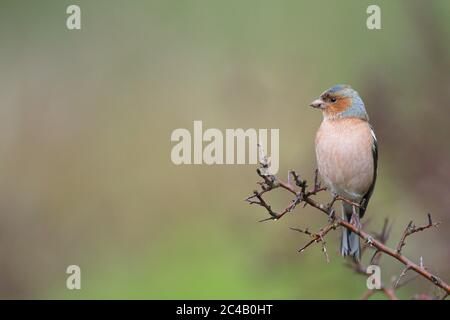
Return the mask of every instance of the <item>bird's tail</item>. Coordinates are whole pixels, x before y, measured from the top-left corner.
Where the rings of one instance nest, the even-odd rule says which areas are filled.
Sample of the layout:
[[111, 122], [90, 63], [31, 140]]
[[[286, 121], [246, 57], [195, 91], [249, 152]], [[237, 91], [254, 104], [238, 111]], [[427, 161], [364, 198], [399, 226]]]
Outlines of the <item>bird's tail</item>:
[[[360, 243], [358, 235], [343, 227], [342, 233], [341, 246], [341, 255], [346, 256], [351, 255], [355, 261], [360, 261]], [[346, 221], [350, 221], [352, 216], [353, 211], [352, 210], [352, 206], [346, 203], [343, 203], [343, 217]], [[356, 208], [356, 212], [359, 216], [358, 208]]]

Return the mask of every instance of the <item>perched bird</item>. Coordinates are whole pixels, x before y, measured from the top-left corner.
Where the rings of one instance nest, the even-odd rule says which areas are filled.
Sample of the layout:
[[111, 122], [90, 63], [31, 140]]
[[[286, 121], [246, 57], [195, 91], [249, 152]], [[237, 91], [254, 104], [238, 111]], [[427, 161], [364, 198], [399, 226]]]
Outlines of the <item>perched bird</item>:
[[[360, 228], [360, 218], [363, 217], [375, 185], [377, 173], [377, 164], [378, 154], [376, 137], [371, 126], [368, 122], [369, 118], [362, 100], [357, 92], [347, 85], [336, 85], [322, 93], [320, 97], [312, 102], [310, 106], [322, 110], [323, 120], [318, 130], [315, 141], [317, 162], [319, 173], [324, 183], [334, 196], [339, 196], [358, 204], [359, 207], [343, 201], [343, 218]], [[354, 233], [344, 228], [341, 243], [341, 254], [345, 256], [350, 255], [356, 260], [360, 260], [360, 246], [359, 237]]]

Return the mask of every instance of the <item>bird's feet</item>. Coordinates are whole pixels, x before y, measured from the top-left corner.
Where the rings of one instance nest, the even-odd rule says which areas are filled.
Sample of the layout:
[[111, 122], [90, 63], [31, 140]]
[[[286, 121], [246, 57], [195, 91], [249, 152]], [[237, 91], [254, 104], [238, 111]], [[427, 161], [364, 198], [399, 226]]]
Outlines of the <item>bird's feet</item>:
[[351, 217], [350, 222], [353, 226], [354, 226], [359, 230], [361, 229], [362, 225], [361, 226], [359, 215], [355, 212], [354, 211]]
[[334, 221], [335, 219], [335, 210], [331, 207], [329, 207], [328, 210], [328, 222], [330, 223]]

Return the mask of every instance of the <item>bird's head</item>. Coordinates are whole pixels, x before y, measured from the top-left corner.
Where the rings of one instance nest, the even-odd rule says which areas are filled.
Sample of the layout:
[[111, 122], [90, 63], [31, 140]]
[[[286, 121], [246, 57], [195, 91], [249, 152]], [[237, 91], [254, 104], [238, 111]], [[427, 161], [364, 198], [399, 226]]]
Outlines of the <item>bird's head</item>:
[[309, 106], [322, 110], [324, 117], [328, 119], [337, 119], [349, 117], [356, 117], [364, 120], [368, 120], [368, 116], [366, 112], [364, 104], [358, 93], [349, 86], [340, 84], [332, 87], [321, 94], [319, 98], [313, 101]]

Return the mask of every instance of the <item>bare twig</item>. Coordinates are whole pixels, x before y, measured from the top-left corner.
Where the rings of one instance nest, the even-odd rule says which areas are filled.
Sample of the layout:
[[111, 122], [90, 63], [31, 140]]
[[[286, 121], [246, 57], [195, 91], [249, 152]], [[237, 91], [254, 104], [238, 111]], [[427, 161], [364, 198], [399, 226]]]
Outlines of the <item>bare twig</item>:
[[[393, 288], [388, 288], [383, 286], [382, 290], [387, 297], [391, 299], [397, 299], [394, 290], [404, 283], [399, 282], [405, 275], [407, 271], [413, 271], [419, 275], [445, 291], [447, 296], [450, 292], [450, 286], [446, 282], [430, 272], [420, 264], [416, 264], [401, 253], [402, 248], [405, 246], [407, 237], [413, 234], [440, 225], [433, 222], [429, 213], [428, 216], [428, 224], [421, 227], [416, 227], [411, 220], [404, 232], [396, 249], [389, 248], [386, 244], [391, 228], [386, 219], [385, 221], [382, 232], [373, 236], [349, 222], [335, 216], [332, 208], [335, 201], [345, 202], [355, 206], [359, 205], [347, 199], [337, 196], [328, 205], [320, 204], [311, 197], [326, 189], [320, 186], [316, 169], [314, 181], [314, 186], [308, 190], [307, 181], [302, 179], [294, 170], [289, 172], [295, 182], [295, 186], [284, 182], [263, 170], [258, 169], [257, 173], [264, 180], [258, 183], [262, 190], [253, 192], [255, 193], [246, 199], [250, 204], [257, 204], [265, 208], [271, 216], [261, 221], [273, 220], [277, 220], [284, 216], [287, 212], [293, 211], [297, 205], [303, 203], [304, 206], [308, 205], [315, 208], [328, 216], [331, 222], [323, 228], [317, 233], [310, 233], [308, 229], [304, 230], [293, 228], [292, 229], [308, 235], [313, 238], [298, 251], [302, 252], [308, 248], [311, 244], [321, 242], [323, 251], [328, 261], [329, 260], [324, 238], [332, 230], [340, 226], [349, 230], [356, 234], [365, 242], [366, 247], [374, 248], [375, 252], [371, 260], [373, 264], [378, 264], [382, 253], [392, 257], [404, 265], [405, 269], [397, 279]], [[276, 188], [281, 188], [296, 196], [287, 207], [279, 213], [272, 210], [270, 205], [262, 198], [264, 194]], [[359, 273], [367, 274], [364, 267], [360, 264], [355, 270]], [[365, 296], [369, 296], [373, 293], [366, 293]]]
[[398, 288], [398, 287], [400, 283], [400, 281], [406, 274], [410, 269], [411, 268], [407, 267], [403, 269], [401, 273], [397, 278], [395, 282], [393, 287], [394, 289]]
[[441, 223], [439, 222], [433, 223], [430, 212], [429, 214], [428, 212], [428, 224], [424, 226], [420, 227], [416, 227], [413, 223], [413, 221], [410, 221], [405, 230], [397, 246], [396, 253], [400, 254], [403, 247], [405, 246], [407, 237], [413, 234], [427, 229], [433, 227], [437, 227]]
[[[368, 273], [366, 272], [367, 268], [359, 261], [352, 261], [347, 263], [348, 268], [349, 267], [357, 274], [364, 275], [362, 276], [367, 277]], [[395, 289], [386, 287], [383, 283], [381, 283], [380, 292], [382, 292], [388, 299], [393, 300], [398, 300], [398, 299], [395, 293]], [[369, 298], [374, 294], [377, 292], [373, 289], [369, 289], [362, 297], [363, 298], [360, 299], [365, 300]]]
[[311, 237], [312, 239], [301, 248], [297, 251], [301, 252], [304, 252], [308, 247], [314, 243], [319, 243], [319, 241], [322, 245], [322, 250], [325, 256], [327, 262], [329, 262], [329, 257], [327, 252], [326, 243], [324, 239], [325, 236], [332, 230], [336, 228], [336, 224], [333, 222], [326, 226], [321, 229], [318, 233], [311, 233], [308, 229], [308, 228], [304, 230], [296, 228], [289, 228], [292, 230], [297, 231], [301, 233], [303, 233]]

